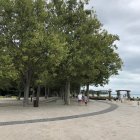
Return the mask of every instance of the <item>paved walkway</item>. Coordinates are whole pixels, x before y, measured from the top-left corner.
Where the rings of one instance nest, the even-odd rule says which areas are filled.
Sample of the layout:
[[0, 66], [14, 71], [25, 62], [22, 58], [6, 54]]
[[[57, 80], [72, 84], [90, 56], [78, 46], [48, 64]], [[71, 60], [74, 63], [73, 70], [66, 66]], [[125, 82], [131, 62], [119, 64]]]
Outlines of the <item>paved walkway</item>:
[[15, 105], [10, 106], [10, 104], [5, 104], [9, 106], [0, 106], [0, 140], [42, 140], [90, 140], [122, 140], [120, 139], [127, 140], [140, 140], [140, 135], [139, 131], [140, 129], [140, 108], [137, 104], [133, 104], [133, 102], [126, 102], [122, 103], [113, 101], [112, 102], [108, 101], [90, 101], [87, 106], [83, 105], [85, 104], [79, 105], [76, 101], [72, 100], [71, 105], [67, 106], [63, 104], [62, 100], [57, 100], [57, 102], [43, 103], [42, 102], [38, 108], [33, 107], [32, 105], [25, 107], [19, 105]]
[[118, 106], [117, 105], [110, 102], [100, 101], [97, 102], [103, 103], [109, 105], [109, 107], [105, 109], [99, 111], [87, 113], [75, 115], [64, 116], [51, 118], [36, 119], [26, 120], [14, 121], [10, 121], [0, 122], [0, 126], [13, 125], [22, 124], [33, 123], [44, 122], [57, 121], [71, 119], [86, 117], [93, 116], [106, 113], [110, 112], [116, 109], [117, 109]]

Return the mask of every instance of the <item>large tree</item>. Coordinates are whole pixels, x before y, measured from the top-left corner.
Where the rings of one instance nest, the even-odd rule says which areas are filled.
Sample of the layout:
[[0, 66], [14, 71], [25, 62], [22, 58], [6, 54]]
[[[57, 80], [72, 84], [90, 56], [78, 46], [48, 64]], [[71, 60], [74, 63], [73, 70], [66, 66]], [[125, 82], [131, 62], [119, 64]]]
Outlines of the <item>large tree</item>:
[[[8, 51], [8, 46], [6, 44], [7, 39], [6, 41], [6, 39], [8, 35], [9, 32], [7, 28], [6, 29], [6, 25], [4, 19], [5, 18], [8, 23], [10, 20], [10, 18], [9, 18], [11, 15], [12, 7], [10, 5], [12, 4], [10, 0], [9, 2], [7, 1], [1, 0], [0, 3], [0, 14], [1, 12], [0, 19], [0, 89], [3, 89], [11, 87], [11, 82], [17, 79], [18, 77], [18, 73], [15, 68], [13, 62], [12, 63], [13, 59], [10, 56], [9, 49]], [[7, 10], [7, 17], [5, 16], [6, 12], [4, 15], [4, 6]], [[9, 24], [7, 24], [7, 27], [11, 25]], [[7, 34], [5, 32], [6, 30]]]
[[[44, 0], [1, 0], [2, 9], [1, 13], [1, 19], [2, 23], [1, 26], [3, 45], [7, 47], [7, 53], [10, 57], [10, 60], [16, 70], [23, 81], [24, 85], [24, 100], [26, 105], [28, 101], [29, 89], [32, 81], [32, 85], [35, 83], [39, 85], [42, 84], [48, 84], [48, 86], [60, 86], [65, 89], [65, 104], [70, 104], [70, 84], [73, 80], [77, 85], [84, 84], [88, 85], [91, 84], [98, 85], [98, 84], [102, 85], [107, 83], [110, 76], [114, 74], [117, 74], [122, 64], [121, 60], [115, 50], [117, 48], [114, 44], [115, 41], [118, 40], [118, 36], [110, 34], [106, 31], [103, 28], [95, 13], [91, 10], [87, 10], [83, 7], [88, 1], [66, 0], [56, 0], [48, 1], [48, 3]], [[51, 82], [45, 81], [45, 79], [49, 80]], [[41, 76], [47, 76], [46, 78]]]
[[53, 18], [50, 25], [51, 26], [55, 29], [62, 33], [64, 38], [66, 39], [66, 41], [68, 49], [67, 57], [62, 61], [57, 71], [61, 81], [62, 83], [66, 82], [64, 83], [66, 84], [62, 84], [64, 89], [65, 89], [65, 104], [70, 104], [69, 95], [70, 97], [70, 83], [72, 79], [72, 77], [74, 77], [77, 75], [75, 67], [75, 61], [77, 58], [79, 54], [78, 53], [78, 49], [80, 52], [80, 48], [78, 48], [79, 44], [79, 39], [80, 38], [76, 37], [76, 32], [78, 28], [80, 28], [84, 22], [86, 17], [86, 13], [83, 9], [83, 3], [75, 0], [70, 1], [66, 1], [60, 0], [61, 1], [56, 0], [52, 0], [54, 1], [49, 5], [51, 5], [51, 9], [49, 13], [51, 15], [53, 15]]
[[95, 12], [91, 10], [87, 10], [83, 7], [88, 1], [83, 2], [75, 0], [69, 0], [65, 1], [61, 0], [53, 0], [52, 9], [50, 12], [52, 13], [53, 17], [52, 27], [58, 30], [63, 33], [63, 35], [66, 39], [67, 44], [68, 48], [68, 54], [66, 58], [62, 62], [59, 67], [58, 73], [62, 81], [65, 81], [65, 103], [68, 104], [70, 103], [69, 97], [70, 93], [70, 82], [74, 80], [81, 84], [87, 84], [87, 85], [91, 84], [98, 85], [98, 84], [102, 85], [107, 83], [110, 76], [117, 73], [120, 68], [122, 64], [121, 60], [118, 55], [115, 51], [116, 47], [114, 44], [115, 41], [118, 40], [118, 36], [109, 34], [107, 31], [103, 30], [102, 25], [98, 19]]
[[50, 32], [48, 28], [47, 27], [48, 24], [46, 20], [47, 17], [46, 2], [45, 0], [35, 0], [37, 1], [31, 0], [5, 0], [7, 1], [2, 1], [2, 27], [3, 35], [5, 39], [5, 44], [7, 47], [9, 51], [9, 55], [10, 55], [13, 61], [13, 63], [16, 69], [20, 74], [23, 80], [24, 86], [24, 105], [28, 104], [29, 89], [31, 84], [32, 78], [38, 77], [38, 76], [45, 68], [46, 70], [48, 66], [53, 67], [57, 66], [62, 59], [63, 59], [63, 55], [65, 54], [65, 43], [62, 37], [57, 34], [59, 33]]

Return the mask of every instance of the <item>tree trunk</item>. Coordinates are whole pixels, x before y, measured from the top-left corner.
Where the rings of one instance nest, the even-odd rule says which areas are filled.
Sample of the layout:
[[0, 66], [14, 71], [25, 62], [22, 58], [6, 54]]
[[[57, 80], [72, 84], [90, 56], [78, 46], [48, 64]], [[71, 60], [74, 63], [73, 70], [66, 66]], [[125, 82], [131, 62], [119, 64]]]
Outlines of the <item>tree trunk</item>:
[[47, 87], [45, 85], [45, 98], [46, 100], [48, 96], [47, 93]]
[[63, 99], [65, 105], [66, 103], [66, 91], [64, 90], [63, 95]]
[[64, 103], [67, 105], [71, 104], [70, 103], [70, 81], [68, 80], [66, 81], [65, 90], [65, 95], [64, 100], [65, 98]]
[[23, 106], [29, 105], [28, 104], [29, 100], [28, 102], [29, 94], [29, 88], [30, 86], [29, 81], [25, 84], [24, 91], [24, 97]]
[[31, 76], [31, 72], [29, 71], [27, 72], [26, 73], [25, 78], [24, 91], [24, 95], [23, 106], [27, 106], [29, 102], [28, 97], [29, 99], [29, 92], [30, 86]]
[[78, 95], [80, 93], [81, 89], [81, 85], [79, 83], [78, 91]]
[[19, 92], [17, 100], [20, 100], [21, 94], [21, 92], [22, 94], [21, 89], [19, 89]]
[[62, 99], [63, 101], [64, 99], [64, 93], [65, 95], [64, 91], [64, 87], [61, 87], [60, 90], [60, 95]]
[[40, 92], [40, 84], [37, 89], [36, 102], [37, 100], [37, 108], [39, 106], [39, 102]]
[[20, 100], [23, 88], [23, 83], [20, 81], [18, 84], [17, 88], [18, 90], [18, 95], [17, 100]]
[[89, 84], [90, 83], [86, 84], [86, 94], [89, 99]]
[[33, 86], [32, 96], [34, 99], [35, 95], [35, 90]]
[[50, 94], [50, 88], [48, 86], [47, 90], [48, 98]]

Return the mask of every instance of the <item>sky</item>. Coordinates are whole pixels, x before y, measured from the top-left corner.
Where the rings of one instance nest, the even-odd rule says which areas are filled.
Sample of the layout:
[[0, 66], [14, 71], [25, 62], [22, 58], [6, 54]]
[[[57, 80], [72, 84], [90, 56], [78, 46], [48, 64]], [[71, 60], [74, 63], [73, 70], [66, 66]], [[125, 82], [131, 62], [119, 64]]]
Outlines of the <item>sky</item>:
[[90, 0], [89, 5], [89, 7], [93, 7], [93, 8], [96, 12], [98, 18], [101, 22], [103, 24], [103, 28], [107, 30], [110, 33], [119, 35], [120, 41], [116, 43], [118, 47], [118, 51], [119, 55], [123, 61], [124, 65], [123, 63], [122, 71], [119, 72], [119, 75], [111, 77], [108, 85], [103, 86], [105, 87], [100, 87], [96, 88], [90, 85], [90, 89], [97, 90], [106, 90], [111, 89], [115, 94], [115, 90], [131, 90], [131, 94], [140, 94], [140, 0]]

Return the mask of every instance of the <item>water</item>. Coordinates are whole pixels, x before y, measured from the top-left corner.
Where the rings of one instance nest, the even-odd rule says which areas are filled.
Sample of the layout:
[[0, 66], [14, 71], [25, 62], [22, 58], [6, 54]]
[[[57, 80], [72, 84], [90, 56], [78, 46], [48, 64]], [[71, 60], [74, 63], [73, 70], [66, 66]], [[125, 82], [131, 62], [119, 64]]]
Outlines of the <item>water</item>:
[[[133, 98], [134, 97], [135, 98], [139, 97], [140, 99], [140, 94], [131, 94], [130, 92], [130, 97]], [[113, 97], [116, 97], [118, 95], [116, 94], [112, 94]], [[122, 95], [124, 95], [123, 93]]]
[[140, 94], [131, 94], [131, 97], [137, 98], [138, 96], [140, 99]]

